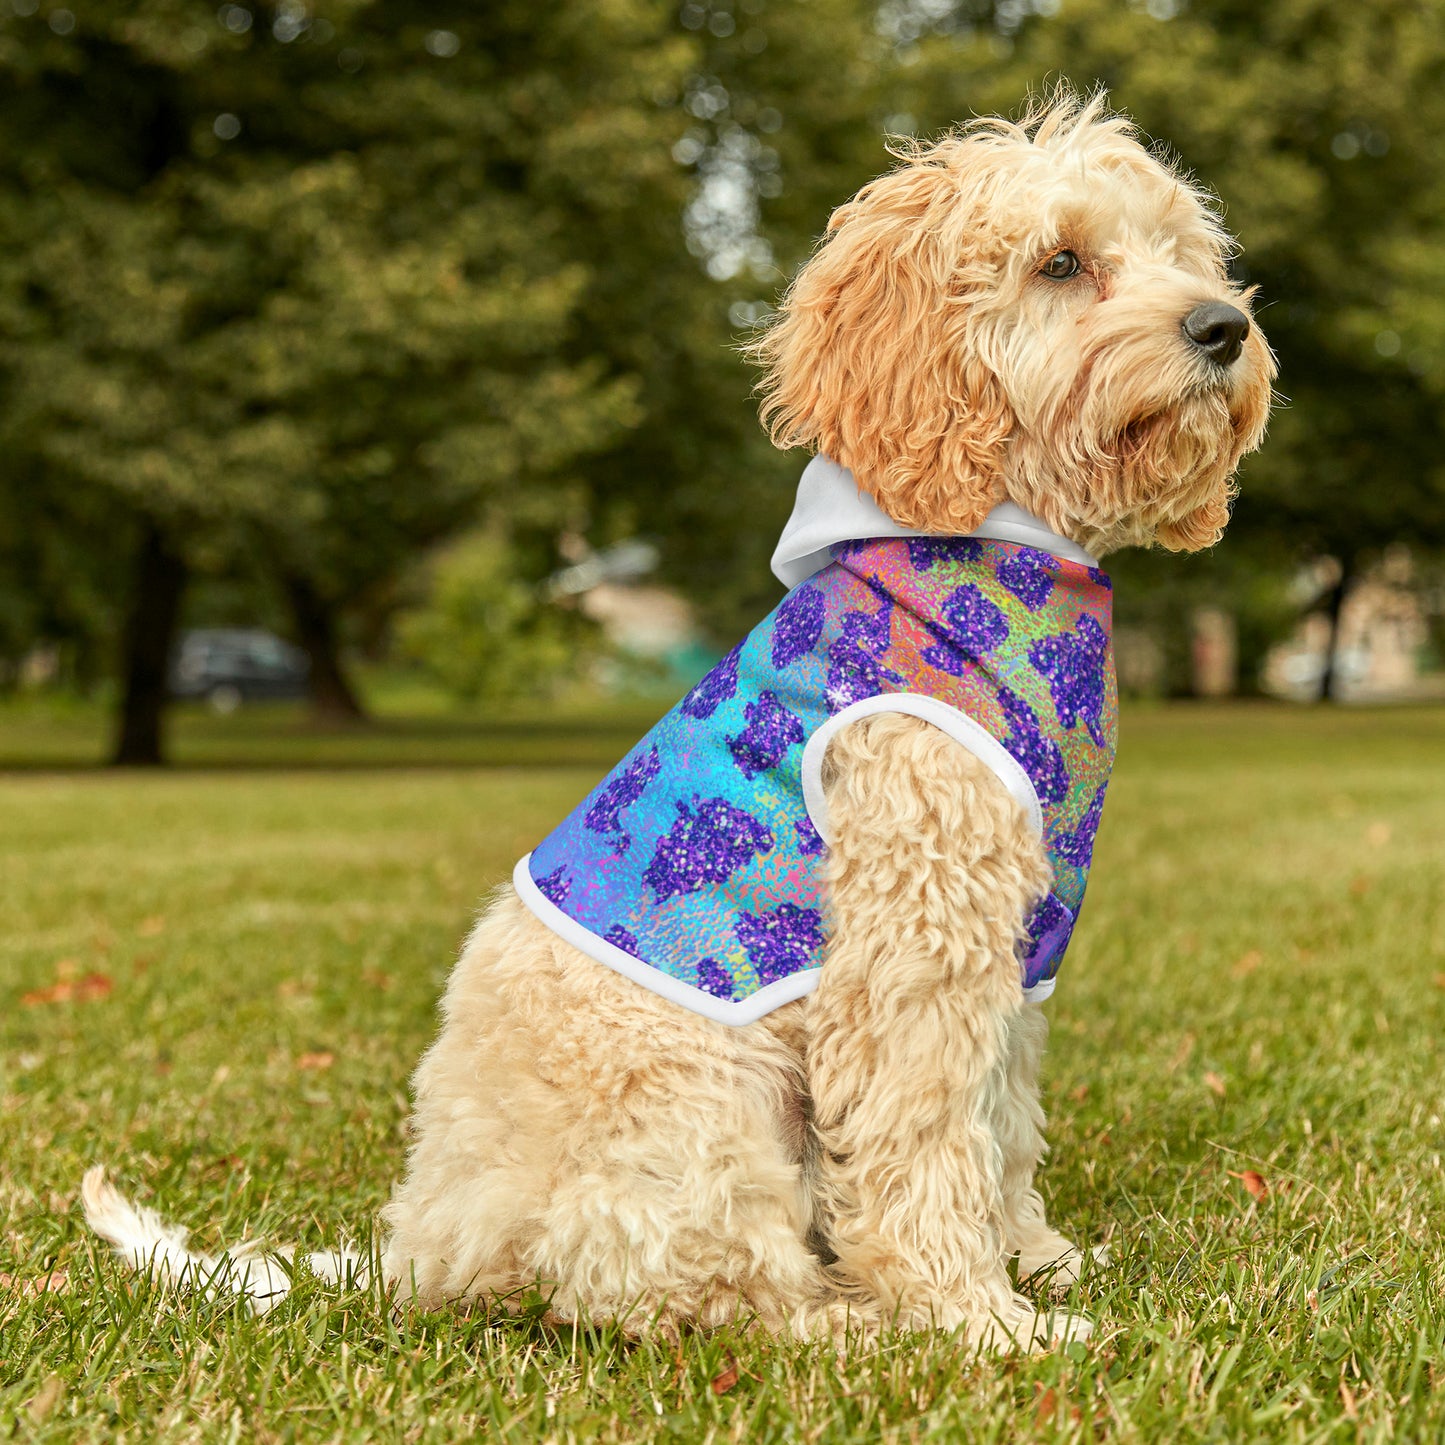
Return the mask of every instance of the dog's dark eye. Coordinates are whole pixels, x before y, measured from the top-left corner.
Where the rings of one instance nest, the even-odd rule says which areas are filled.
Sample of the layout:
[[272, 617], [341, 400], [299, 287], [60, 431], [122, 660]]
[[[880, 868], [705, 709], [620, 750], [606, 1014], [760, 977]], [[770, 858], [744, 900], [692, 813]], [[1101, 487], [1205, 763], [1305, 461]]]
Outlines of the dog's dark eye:
[[1055, 280], [1067, 280], [1078, 274], [1082, 268], [1079, 259], [1076, 254], [1069, 250], [1061, 250], [1045, 261], [1040, 269], [1042, 275]]

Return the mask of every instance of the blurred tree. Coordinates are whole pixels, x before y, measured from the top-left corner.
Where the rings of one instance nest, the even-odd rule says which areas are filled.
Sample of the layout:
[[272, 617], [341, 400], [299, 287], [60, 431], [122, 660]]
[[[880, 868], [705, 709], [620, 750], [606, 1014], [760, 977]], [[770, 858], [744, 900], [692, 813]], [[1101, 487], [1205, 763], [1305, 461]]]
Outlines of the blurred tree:
[[55, 518], [59, 496], [116, 518], [108, 543], [130, 553], [132, 581], [120, 624], [124, 686], [116, 761], [158, 762], [165, 664], [189, 565], [259, 547], [285, 590], [327, 706], [354, 709], [334, 648], [338, 611], [386, 584], [413, 553], [493, 505], [550, 527], [575, 504], [576, 462], [640, 420], [639, 385], [580, 325], [593, 244], [563, 177], [608, 193], [596, 202], [680, 214], [687, 179], [668, 155], [679, 122], [651, 100], [658, 86], [682, 87], [690, 53], [669, 12], [647, 2], [489, 5], [454, 30], [436, 29], [427, 6], [283, 3], [269, 9], [163, 0], [38, 10], [23, 0], [0, 17], [0, 221], [10, 242], [0, 262], [0, 425], [27, 482], [9, 494], [13, 528], [27, 532]]
[[479, 531], [461, 537], [429, 558], [428, 569], [432, 575], [424, 600], [398, 614], [400, 649], [453, 696], [466, 703], [548, 695], [563, 681], [576, 675], [583, 654], [601, 655], [604, 649], [596, 627], [576, 607], [538, 606], [535, 587], [517, 572], [516, 551], [496, 532]]

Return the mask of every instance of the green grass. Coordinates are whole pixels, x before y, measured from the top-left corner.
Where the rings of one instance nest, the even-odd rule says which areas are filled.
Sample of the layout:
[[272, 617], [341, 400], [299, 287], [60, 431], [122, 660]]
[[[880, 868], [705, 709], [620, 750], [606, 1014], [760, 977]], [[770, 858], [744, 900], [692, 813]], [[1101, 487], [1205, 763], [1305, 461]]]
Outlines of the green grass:
[[[1062, 1229], [1114, 1249], [1076, 1301], [1100, 1322], [1094, 1343], [1043, 1359], [974, 1361], [955, 1339], [910, 1336], [839, 1364], [830, 1351], [722, 1335], [672, 1350], [454, 1312], [396, 1317], [370, 1292], [332, 1292], [307, 1279], [271, 1317], [158, 1294], [98, 1252], [81, 1231], [75, 1197], [84, 1166], [105, 1159], [135, 1196], [192, 1225], [203, 1247], [251, 1232], [318, 1246], [367, 1227], [403, 1161], [407, 1072], [432, 1031], [435, 997], [478, 900], [626, 745], [642, 719], [595, 714], [462, 728], [439, 720], [336, 741], [305, 731], [288, 715], [186, 723], [178, 751], [192, 764], [248, 763], [151, 776], [36, 770], [0, 780], [0, 1437], [46, 1440], [796, 1440], [1437, 1441], [1445, 1438], [1445, 1093], [1440, 1082], [1445, 1021], [1445, 712], [1239, 708], [1130, 711], [1085, 919], [1055, 1000], [1046, 1089], [1054, 1151], [1043, 1185]], [[0, 718], [0, 757], [78, 763], [76, 747], [36, 746], [33, 721]], [[111, 981], [108, 995], [24, 1005], [22, 996], [95, 974]], [[742, 1371], [733, 1389], [711, 1389], [732, 1351]], [[1249, 1169], [1271, 1185], [1257, 1202], [1235, 1176]], [[305, 1055], [330, 1054], [330, 1068], [297, 1069]]]

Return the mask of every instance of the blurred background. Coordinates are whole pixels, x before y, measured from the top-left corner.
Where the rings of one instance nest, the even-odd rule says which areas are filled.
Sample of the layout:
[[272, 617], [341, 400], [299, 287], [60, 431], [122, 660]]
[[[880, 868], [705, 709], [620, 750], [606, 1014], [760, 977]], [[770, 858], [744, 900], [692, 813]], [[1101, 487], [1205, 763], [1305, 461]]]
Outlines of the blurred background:
[[536, 717], [635, 699], [642, 712], [675, 695], [779, 598], [766, 564], [805, 458], [774, 453], [757, 428], [750, 370], [737, 354], [844, 198], [887, 165], [888, 135], [929, 135], [974, 113], [1017, 111], [1023, 96], [1060, 78], [1099, 86], [1219, 195], [1244, 248], [1236, 264], [1280, 359], [1281, 407], [1263, 452], [1246, 463], [1234, 525], [1209, 556], [1116, 556], [1120, 682], [1135, 697], [1267, 695], [1297, 704], [1442, 699], [1445, 683], [1445, 0], [548, 0], [447, 5], [331, 0], [216, 5], [195, 0], [0, 0], [0, 761], [162, 761], [177, 717], [207, 727], [372, 734], [403, 719]]

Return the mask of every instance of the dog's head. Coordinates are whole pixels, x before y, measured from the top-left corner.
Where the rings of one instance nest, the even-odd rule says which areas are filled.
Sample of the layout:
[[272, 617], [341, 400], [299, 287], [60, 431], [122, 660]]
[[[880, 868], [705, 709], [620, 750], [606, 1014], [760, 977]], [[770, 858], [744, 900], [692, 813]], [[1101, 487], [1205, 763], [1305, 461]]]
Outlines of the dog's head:
[[1129, 122], [1108, 112], [1101, 96], [1085, 103], [1065, 92], [1037, 106], [1022, 123], [981, 120], [933, 144], [909, 146], [899, 167], [865, 187], [833, 215], [826, 238], [796, 277], [774, 322], [752, 349], [765, 368], [763, 415], [779, 446], [809, 445], [843, 464], [895, 521], [929, 531], [970, 532], [999, 501], [1012, 500], [1099, 554], [1128, 543], [1194, 550], [1216, 542], [1227, 521], [1234, 468], [1264, 435], [1274, 357], [1249, 314], [1249, 298], [1226, 275], [1230, 241], [1207, 197], [1138, 141]]

